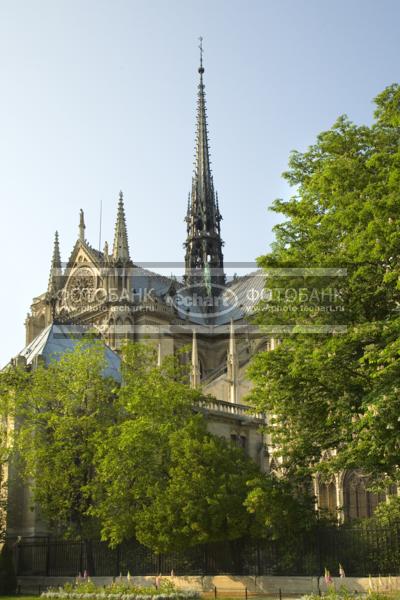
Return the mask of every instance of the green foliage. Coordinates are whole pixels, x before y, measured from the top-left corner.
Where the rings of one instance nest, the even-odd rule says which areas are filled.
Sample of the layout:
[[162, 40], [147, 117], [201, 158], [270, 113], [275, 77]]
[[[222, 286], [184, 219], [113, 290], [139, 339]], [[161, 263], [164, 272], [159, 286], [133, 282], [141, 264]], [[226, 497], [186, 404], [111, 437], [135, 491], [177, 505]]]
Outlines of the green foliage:
[[146, 346], [128, 345], [123, 351], [123, 375], [124, 383], [119, 399], [126, 419], [109, 429], [107, 436], [98, 439], [96, 462], [99, 483], [98, 494], [93, 512], [101, 521], [103, 538], [115, 545], [126, 539], [136, 537], [140, 542], [158, 552], [185, 547], [208, 541], [237, 538], [244, 534], [248, 525], [248, 515], [243, 505], [247, 492], [246, 481], [257, 469], [241, 450], [207, 433], [204, 417], [193, 409], [201, 398], [200, 392], [187, 386], [187, 371], [176, 357], [168, 357], [159, 369], [153, 359], [152, 349]]
[[100, 343], [87, 340], [81, 343], [74, 352], [67, 353], [47, 367], [43, 365], [13, 382], [15, 402], [13, 407], [16, 423], [13, 442], [14, 448], [14, 460], [22, 477], [32, 482], [34, 499], [40, 504], [42, 512], [52, 525], [67, 534], [82, 538], [90, 537], [96, 533], [97, 525], [88, 515], [88, 507], [92, 505], [93, 461], [97, 436], [104, 433], [117, 416], [114, 406], [115, 382], [104, 376], [105, 361], [104, 348]]
[[[251, 398], [255, 406], [271, 415], [268, 430], [273, 442], [281, 451], [284, 471], [291, 477], [301, 477], [316, 470], [324, 472], [345, 468], [362, 467], [382, 488], [399, 479], [400, 400], [398, 383], [400, 372], [400, 319], [398, 310], [400, 299], [400, 194], [400, 87], [394, 84], [377, 97], [376, 121], [371, 127], [354, 125], [347, 117], [341, 117], [330, 130], [320, 134], [315, 144], [304, 153], [293, 152], [285, 178], [297, 189], [289, 200], [276, 200], [272, 209], [284, 217], [284, 221], [275, 227], [276, 241], [271, 252], [258, 261], [269, 275], [267, 282], [270, 297], [260, 307], [258, 321], [263, 326], [273, 327], [283, 342], [276, 350], [258, 355], [253, 361], [251, 373], [255, 386]], [[331, 270], [317, 273], [314, 268]]]
[[400, 526], [400, 497], [396, 496], [391, 496], [387, 502], [380, 503], [376, 509], [374, 513], [374, 518], [379, 524], [383, 525], [387, 525], [392, 527], [394, 523]]
[[159, 488], [156, 496], [137, 514], [137, 538], [144, 544], [160, 552], [187, 547], [202, 543], [236, 539], [246, 535], [250, 526], [250, 515], [245, 509], [244, 504], [248, 491], [247, 485], [248, 479], [257, 474], [258, 470], [254, 463], [246, 456], [242, 449], [233, 446], [222, 438], [218, 438], [207, 433], [204, 421], [197, 418], [192, 419], [185, 427], [171, 435], [168, 441], [170, 456], [166, 485]]
[[66, 583], [60, 588], [54, 589], [50, 589], [49, 593], [53, 594], [58, 592], [72, 594], [101, 594], [102, 597], [112, 595], [158, 595], [162, 594], [171, 596], [181, 591], [169, 579], [161, 578], [158, 589], [154, 586], [141, 586], [134, 583], [132, 577], [129, 581], [127, 577], [121, 576], [110, 584], [105, 586], [98, 586], [89, 578], [77, 578], [74, 583]]
[[5, 541], [5, 532], [7, 504], [8, 481], [8, 468], [10, 456], [10, 450], [12, 446], [12, 432], [10, 428], [14, 414], [14, 392], [17, 387], [21, 387], [28, 377], [25, 372], [19, 369], [5, 369], [0, 372], [0, 543]]
[[[352, 593], [343, 585], [337, 590], [332, 584], [324, 595], [322, 596], [328, 600], [358, 600], [359, 596], [357, 593]], [[388, 593], [374, 592], [370, 591], [367, 596], [368, 600], [398, 600], [399, 596], [399, 593]], [[301, 597], [301, 600], [320, 600], [321, 596], [316, 594], [309, 594]]]
[[83, 578], [78, 576], [74, 583], [67, 582], [60, 588], [52, 588], [48, 591], [52, 592], [61, 591], [70, 593], [74, 592], [81, 593], [90, 593], [98, 591], [98, 586], [88, 577]]
[[0, 552], [0, 595], [14, 594], [17, 589], [17, 581], [13, 561], [12, 553], [10, 549], [7, 545], [3, 545], [3, 546]]
[[[14, 400], [6, 409], [16, 422], [13, 439], [13, 459], [26, 482], [33, 481], [33, 494], [44, 515], [61, 534], [85, 540], [89, 574], [93, 572], [91, 539], [101, 537], [112, 546], [134, 538], [157, 553], [184, 549], [201, 543], [236, 540], [253, 532], [254, 536], [287, 535], [299, 520], [304, 524], [309, 516], [301, 502], [291, 496], [291, 490], [272, 477], [264, 476], [242, 449], [208, 432], [205, 417], [200, 407], [203, 400], [201, 392], [188, 386], [188, 370], [177, 356], [169, 356], [158, 366], [154, 349], [151, 345], [127, 344], [122, 351], [122, 387], [104, 376], [104, 346], [86, 339], [77, 348], [46, 367], [41, 366], [29, 373], [11, 373], [1, 380], [4, 386], [4, 398], [8, 401], [11, 390]], [[283, 517], [288, 524], [285, 530], [280, 524]]]
[[292, 540], [296, 543], [299, 536], [315, 527], [317, 523], [313, 500], [303, 487], [296, 486], [284, 479], [280, 479], [271, 474], [264, 476], [259, 476], [248, 484], [250, 491], [245, 501], [245, 505], [254, 518], [252, 525], [252, 536], [257, 537], [267, 537], [271, 539], [288, 541]]
[[133, 588], [130, 590], [125, 590], [124, 593], [108, 591], [103, 589], [97, 589], [97, 591], [88, 593], [76, 591], [71, 592], [61, 591], [50, 591], [42, 593], [41, 597], [50, 600], [102, 600], [107, 597], [110, 600], [119, 600], [123, 597], [123, 600], [199, 600], [200, 594], [194, 591], [178, 591], [170, 593], [161, 591], [154, 588], [143, 588], [138, 591]]
[[153, 586], [140, 586], [136, 585], [131, 581], [121, 577], [109, 585], [101, 587], [96, 585], [89, 579], [77, 579], [74, 584], [68, 583], [57, 589], [50, 589], [40, 596], [49, 600], [81, 600], [98, 600], [106, 598], [117, 600], [121, 598], [125, 600], [199, 600], [200, 594], [194, 591], [185, 591], [178, 589], [171, 581], [161, 578], [159, 587]]

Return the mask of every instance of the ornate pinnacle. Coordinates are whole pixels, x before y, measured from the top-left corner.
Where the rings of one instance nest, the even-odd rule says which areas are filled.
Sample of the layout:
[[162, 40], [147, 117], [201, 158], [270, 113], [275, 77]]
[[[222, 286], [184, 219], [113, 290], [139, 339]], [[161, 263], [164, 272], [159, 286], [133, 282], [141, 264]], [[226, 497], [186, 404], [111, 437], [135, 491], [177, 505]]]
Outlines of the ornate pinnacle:
[[122, 191], [120, 191], [119, 196], [118, 206], [117, 217], [115, 228], [114, 242], [113, 247], [113, 251], [112, 255], [114, 260], [130, 261], [130, 258], [127, 231], [124, 206], [123, 195]]
[[84, 218], [84, 213], [82, 209], [80, 209], [80, 213], [79, 232], [79, 240], [83, 242], [85, 241], [85, 227], [86, 229]]
[[54, 240], [53, 253], [51, 262], [51, 266], [48, 285], [48, 293], [53, 294], [61, 287], [62, 268], [60, 252], [58, 231], [56, 230]]

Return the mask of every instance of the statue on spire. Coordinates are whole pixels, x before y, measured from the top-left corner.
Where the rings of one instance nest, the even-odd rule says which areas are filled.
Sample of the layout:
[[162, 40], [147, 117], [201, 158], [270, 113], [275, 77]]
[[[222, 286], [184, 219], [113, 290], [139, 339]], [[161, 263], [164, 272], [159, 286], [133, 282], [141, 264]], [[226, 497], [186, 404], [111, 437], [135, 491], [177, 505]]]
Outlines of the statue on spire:
[[83, 242], [85, 242], [85, 227], [86, 229], [84, 218], [84, 213], [82, 209], [80, 209], [80, 213], [79, 232], [79, 240]]

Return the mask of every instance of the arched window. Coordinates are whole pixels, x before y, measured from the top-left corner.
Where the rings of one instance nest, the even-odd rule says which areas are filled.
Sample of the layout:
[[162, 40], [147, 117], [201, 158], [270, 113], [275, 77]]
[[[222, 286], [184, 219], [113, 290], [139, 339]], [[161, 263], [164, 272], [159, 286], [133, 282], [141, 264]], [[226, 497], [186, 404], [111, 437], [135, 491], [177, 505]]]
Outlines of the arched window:
[[385, 493], [375, 493], [368, 490], [368, 479], [361, 474], [355, 471], [350, 471], [345, 475], [344, 482], [344, 510], [346, 519], [358, 519], [371, 517], [377, 505], [385, 499]]
[[332, 516], [336, 516], [337, 506], [337, 491], [336, 484], [334, 480], [328, 482], [319, 481], [318, 485], [318, 506], [321, 510], [329, 512]]

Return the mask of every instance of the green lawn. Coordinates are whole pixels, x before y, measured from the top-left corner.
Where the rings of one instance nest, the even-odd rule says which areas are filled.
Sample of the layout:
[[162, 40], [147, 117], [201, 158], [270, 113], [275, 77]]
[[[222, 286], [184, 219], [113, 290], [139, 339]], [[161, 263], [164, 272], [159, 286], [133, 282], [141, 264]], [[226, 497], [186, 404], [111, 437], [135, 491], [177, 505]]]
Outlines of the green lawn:
[[38, 600], [38, 595], [35, 596], [31, 595], [24, 595], [20, 594], [22, 595], [6, 596], [1, 596], [0, 594], [0, 600], [17, 600], [15, 599], [24, 600]]

